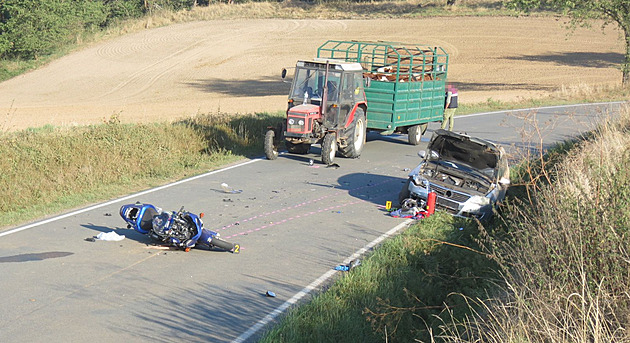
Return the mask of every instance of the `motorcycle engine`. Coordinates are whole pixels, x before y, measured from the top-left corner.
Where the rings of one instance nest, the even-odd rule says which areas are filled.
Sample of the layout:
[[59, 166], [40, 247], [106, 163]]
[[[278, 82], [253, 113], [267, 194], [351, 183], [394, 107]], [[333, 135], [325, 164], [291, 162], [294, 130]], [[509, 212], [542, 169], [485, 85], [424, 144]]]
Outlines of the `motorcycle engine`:
[[178, 246], [182, 246], [189, 239], [195, 235], [196, 231], [194, 223], [191, 222], [187, 216], [176, 213], [163, 212], [153, 218], [152, 233], [154, 237], [162, 241]]

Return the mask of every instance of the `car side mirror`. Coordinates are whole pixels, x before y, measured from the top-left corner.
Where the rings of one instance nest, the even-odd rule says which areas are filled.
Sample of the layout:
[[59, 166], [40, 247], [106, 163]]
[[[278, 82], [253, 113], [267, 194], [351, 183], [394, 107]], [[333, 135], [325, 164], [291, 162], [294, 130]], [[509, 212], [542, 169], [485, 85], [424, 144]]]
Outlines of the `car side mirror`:
[[499, 183], [504, 186], [510, 185], [511, 182], [510, 179], [509, 179], [505, 177], [501, 177], [499, 180]]
[[426, 151], [422, 150], [418, 152], [418, 156], [423, 159], [425, 159], [426, 155]]
[[283, 68], [281, 72], [281, 78], [284, 80], [286, 77], [287, 73], [287, 69], [285, 68]]

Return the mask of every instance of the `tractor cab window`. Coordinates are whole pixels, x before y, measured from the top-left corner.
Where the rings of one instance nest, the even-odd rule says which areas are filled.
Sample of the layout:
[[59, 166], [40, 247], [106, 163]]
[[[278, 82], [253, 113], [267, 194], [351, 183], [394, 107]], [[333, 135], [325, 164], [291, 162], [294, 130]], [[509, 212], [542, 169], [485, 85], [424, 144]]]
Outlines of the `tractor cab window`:
[[[321, 101], [324, 91], [324, 84], [326, 81], [326, 73], [324, 69], [318, 69], [298, 68], [296, 71], [291, 98], [298, 100], [308, 99], [317, 101]], [[328, 101], [337, 101], [338, 97], [341, 72], [329, 71], [328, 78]]]

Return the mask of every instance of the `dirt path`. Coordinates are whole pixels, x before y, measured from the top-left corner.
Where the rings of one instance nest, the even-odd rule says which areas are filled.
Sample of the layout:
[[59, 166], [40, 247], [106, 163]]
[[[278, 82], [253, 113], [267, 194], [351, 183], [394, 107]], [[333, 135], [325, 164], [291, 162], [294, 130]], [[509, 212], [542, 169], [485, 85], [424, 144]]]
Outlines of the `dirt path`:
[[97, 123], [117, 114], [123, 122], [143, 122], [175, 119], [201, 113], [245, 113], [284, 110], [289, 86], [279, 81], [280, 69], [294, 65], [296, 59], [314, 57], [318, 46], [327, 39], [400, 41], [443, 46], [451, 56], [449, 79], [460, 89], [461, 102], [480, 102], [489, 99], [510, 100], [540, 96], [566, 86], [618, 84], [622, 76], [617, 68], [623, 57], [623, 47], [616, 31], [580, 30], [569, 36], [558, 21], [548, 18], [433, 18], [412, 20], [238, 20], [185, 23], [132, 34], [108, 41], [69, 55], [45, 67], [0, 84], [0, 130], [16, 130], [48, 124], [65, 125]]

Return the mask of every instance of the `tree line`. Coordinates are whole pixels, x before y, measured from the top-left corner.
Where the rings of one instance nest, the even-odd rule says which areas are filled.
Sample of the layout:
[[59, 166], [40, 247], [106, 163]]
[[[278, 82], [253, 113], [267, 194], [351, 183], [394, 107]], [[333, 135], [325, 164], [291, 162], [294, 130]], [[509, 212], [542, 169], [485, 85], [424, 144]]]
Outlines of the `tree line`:
[[165, 9], [180, 10], [204, 3], [204, 0], [0, 0], [0, 58], [35, 59], [39, 56], [49, 54], [61, 45], [74, 42], [76, 37], [87, 31], [103, 29], [117, 20], [139, 17], [155, 9]]

